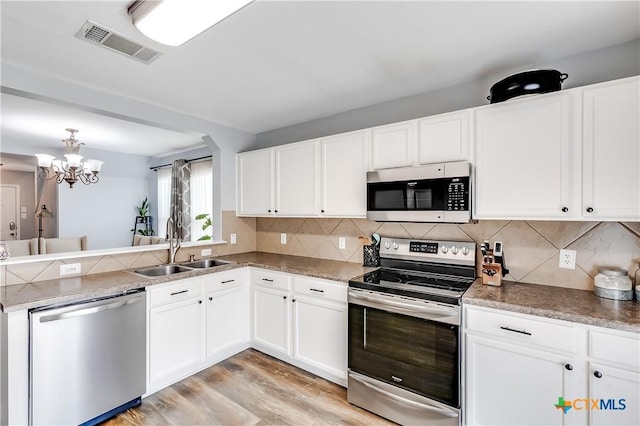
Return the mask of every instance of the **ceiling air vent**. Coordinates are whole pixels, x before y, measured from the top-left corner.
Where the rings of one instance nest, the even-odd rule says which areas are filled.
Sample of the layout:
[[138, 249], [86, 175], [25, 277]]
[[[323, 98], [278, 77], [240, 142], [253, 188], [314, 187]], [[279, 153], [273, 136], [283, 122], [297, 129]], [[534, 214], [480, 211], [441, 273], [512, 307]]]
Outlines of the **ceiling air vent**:
[[162, 54], [162, 53], [120, 35], [104, 27], [90, 21], [87, 21], [76, 35], [77, 38], [99, 45], [113, 51], [120, 53], [143, 63], [149, 64]]

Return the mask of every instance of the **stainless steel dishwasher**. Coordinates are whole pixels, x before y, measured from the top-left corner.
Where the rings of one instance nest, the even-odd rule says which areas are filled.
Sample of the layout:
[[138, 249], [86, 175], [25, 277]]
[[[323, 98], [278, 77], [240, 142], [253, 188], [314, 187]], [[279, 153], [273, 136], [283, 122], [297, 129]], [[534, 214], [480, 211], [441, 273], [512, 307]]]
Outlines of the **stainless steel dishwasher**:
[[33, 310], [29, 314], [30, 328], [30, 425], [63, 425], [96, 424], [128, 408], [139, 404], [146, 390], [146, 298], [144, 290], [131, 293], [86, 301], [65, 306], [54, 306]]

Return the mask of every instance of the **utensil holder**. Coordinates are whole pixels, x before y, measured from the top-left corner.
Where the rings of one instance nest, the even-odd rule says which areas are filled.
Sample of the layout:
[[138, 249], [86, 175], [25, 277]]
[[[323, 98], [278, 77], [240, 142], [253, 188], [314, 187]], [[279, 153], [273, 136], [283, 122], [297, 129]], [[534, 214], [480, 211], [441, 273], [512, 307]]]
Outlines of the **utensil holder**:
[[502, 266], [498, 263], [483, 263], [482, 268], [482, 284], [486, 285], [495, 286], [502, 286]]
[[370, 267], [375, 267], [380, 266], [380, 261], [379, 246], [375, 244], [370, 245], [363, 245], [363, 266]]

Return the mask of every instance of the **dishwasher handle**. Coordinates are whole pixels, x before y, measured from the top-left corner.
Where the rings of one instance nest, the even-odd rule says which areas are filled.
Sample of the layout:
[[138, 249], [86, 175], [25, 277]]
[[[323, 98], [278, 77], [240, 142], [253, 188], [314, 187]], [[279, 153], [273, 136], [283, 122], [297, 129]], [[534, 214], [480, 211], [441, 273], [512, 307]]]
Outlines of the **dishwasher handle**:
[[41, 323], [50, 322], [67, 319], [69, 318], [85, 316], [95, 314], [104, 311], [117, 309], [127, 305], [137, 303], [143, 300], [143, 296], [139, 296], [123, 300], [119, 300], [111, 302], [105, 301], [105, 303], [86, 308], [80, 307], [74, 310], [64, 312], [40, 317], [39, 322]]

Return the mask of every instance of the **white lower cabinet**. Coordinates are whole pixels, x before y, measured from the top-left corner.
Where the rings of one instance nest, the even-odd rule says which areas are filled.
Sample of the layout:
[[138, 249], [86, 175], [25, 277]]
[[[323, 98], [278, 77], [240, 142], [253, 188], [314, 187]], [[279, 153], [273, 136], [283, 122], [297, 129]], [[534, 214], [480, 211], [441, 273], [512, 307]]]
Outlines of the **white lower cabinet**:
[[347, 317], [348, 312], [346, 300], [346, 285], [334, 283], [323, 280], [316, 280], [294, 276], [293, 315], [294, 347], [293, 354], [294, 358], [318, 370], [332, 376], [334, 381], [341, 383], [346, 380], [347, 364], [347, 347], [348, 341], [347, 330], [348, 326]]
[[149, 342], [148, 383], [151, 387], [178, 379], [191, 372], [203, 359], [203, 311], [202, 297], [203, 279], [186, 279], [158, 289], [152, 289], [148, 291], [149, 303], [148, 336]]
[[463, 409], [464, 423], [471, 425], [586, 425], [640, 425], [640, 338], [638, 334], [468, 305], [464, 309], [464, 398]]
[[248, 285], [245, 270], [236, 270], [176, 281], [166, 284], [147, 288], [148, 306], [148, 368], [147, 393], [152, 393], [186, 377], [210, 365], [249, 347], [249, 308]]
[[255, 348], [346, 387], [347, 353], [347, 285], [343, 283], [255, 269], [252, 272], [253, 294], [252, 343]]

